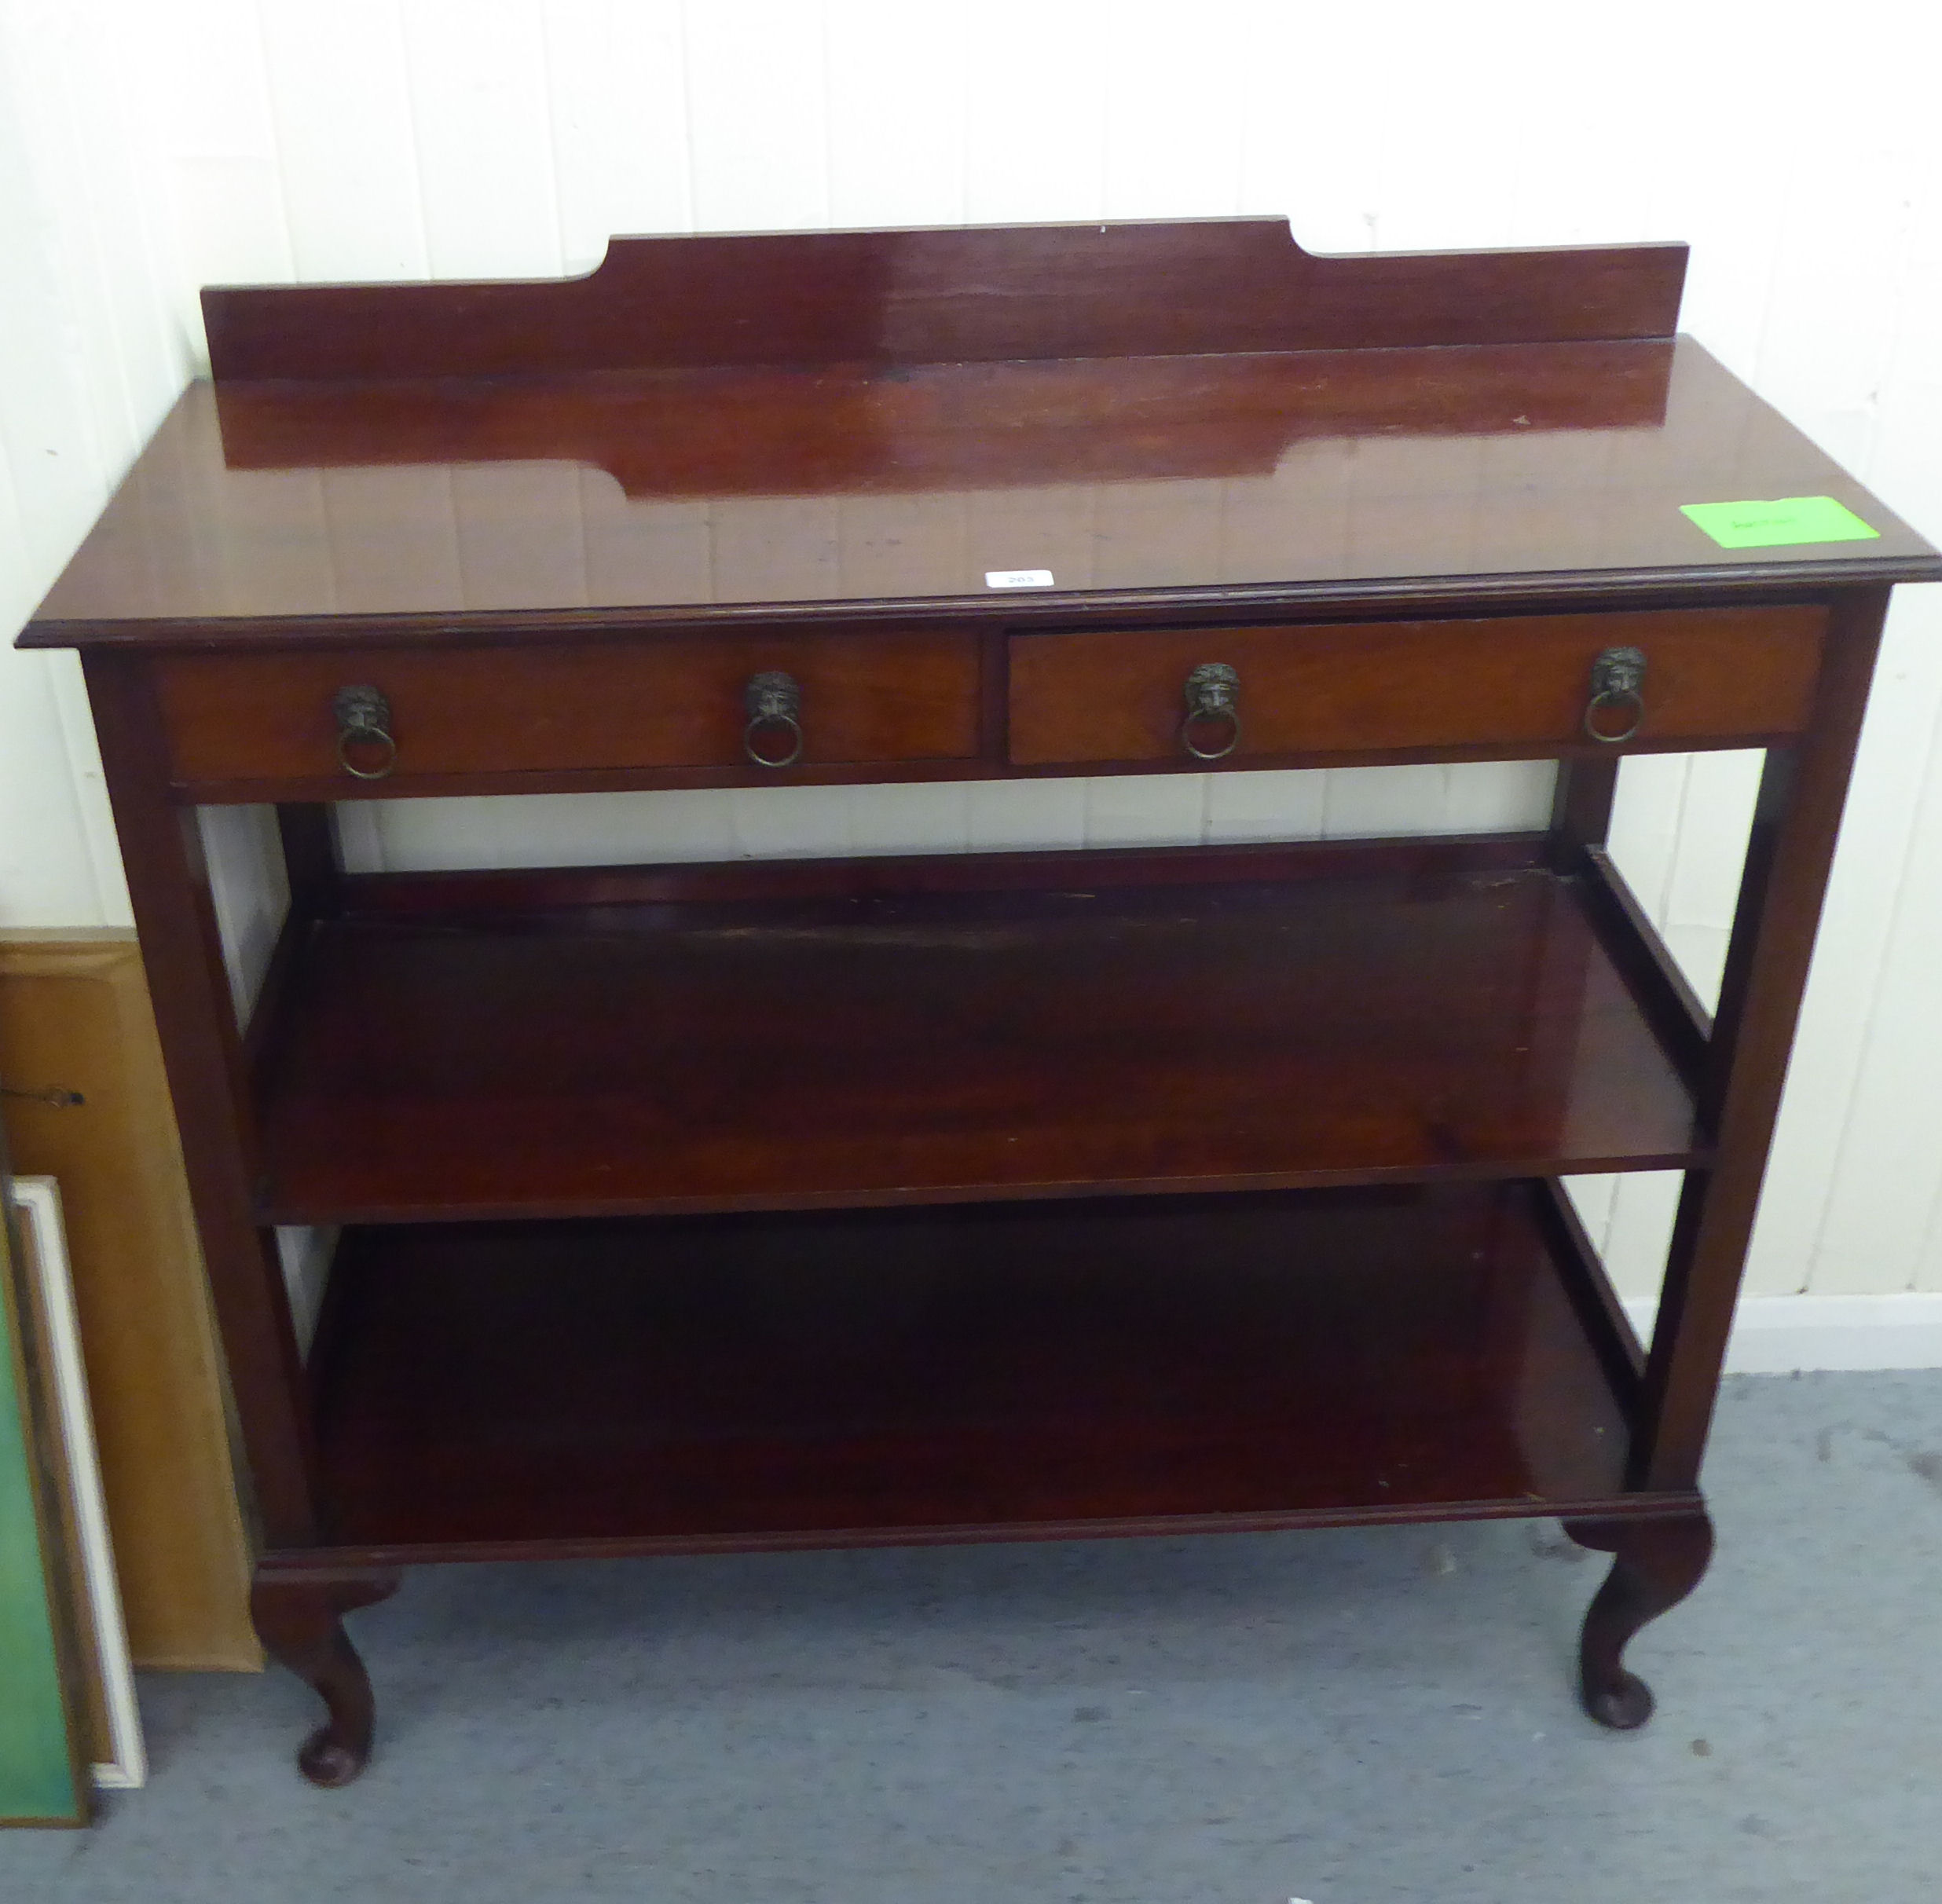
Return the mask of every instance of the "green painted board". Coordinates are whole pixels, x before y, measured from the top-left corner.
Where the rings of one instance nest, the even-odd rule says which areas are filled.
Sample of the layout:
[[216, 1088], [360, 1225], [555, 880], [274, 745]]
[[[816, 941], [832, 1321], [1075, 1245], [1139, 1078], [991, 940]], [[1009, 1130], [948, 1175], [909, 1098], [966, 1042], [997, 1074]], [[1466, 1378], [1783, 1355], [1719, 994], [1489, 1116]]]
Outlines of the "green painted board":
[[[0, 1823], [84, 1824], [86, 1793], [70, 1730], [70, 1713], [61, 1667], [62, 1648], [39, 1509], [46, 1493], [31, 1437], [13, 1252], [5, 1221], [0, 1221]], [[0, 1215], [5, 1209], [4, 1189], [0, 1188]]]

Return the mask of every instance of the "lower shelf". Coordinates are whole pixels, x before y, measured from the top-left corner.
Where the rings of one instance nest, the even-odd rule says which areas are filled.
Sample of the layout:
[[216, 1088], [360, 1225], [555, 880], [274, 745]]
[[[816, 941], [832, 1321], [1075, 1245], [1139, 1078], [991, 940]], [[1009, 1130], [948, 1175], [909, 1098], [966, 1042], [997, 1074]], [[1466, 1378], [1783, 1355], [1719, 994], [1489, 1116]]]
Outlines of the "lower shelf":
[[383, 1227], [346, 1232], [313, 1363], [328, 1537], [334, 1547], [422, 1558], [621, 1543], [640, 1550], [848, 1544], [1563, 1511], [1622, 1494], [1629, 1362], [1588, 1272], [1546, 1220], [1542, 1184], [1513, 1184], [626, 1221]]

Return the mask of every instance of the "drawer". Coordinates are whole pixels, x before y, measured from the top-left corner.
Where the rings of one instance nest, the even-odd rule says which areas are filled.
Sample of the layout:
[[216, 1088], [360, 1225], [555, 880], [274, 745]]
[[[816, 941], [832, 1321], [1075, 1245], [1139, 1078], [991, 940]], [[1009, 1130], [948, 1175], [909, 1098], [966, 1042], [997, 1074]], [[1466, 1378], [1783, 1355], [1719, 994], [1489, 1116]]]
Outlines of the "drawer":
[[[436, 778], [550, 771], [753, 768], [744, 749], [751, 677], [786, 673], [800, 690], [801, 763], [808, 766], [967, 758], [978, 748], [979, 672], [976, 637], [966, 632], [864, 631], [783, 636], [703, 635], [581, 643], [559, 647], [363, 648], [284, 655], [177, 655], [158, 662], [154, 675], [176, 783], [187, 786], [327, 778], [359, 785], [339, 760], [335, 698], [347, 687], [373, 687], [383, 698], [397, 758], [383, 786]], [[772, 759], [788, 753], [795, 738], [786, 723], [770, 722], [756, 742]], [[383, 744], [367, 739], [350, 744], [351, 761], [368, 770], [384, 766]]]
[[[1751, 741], [1801, 732], [1807, 723], [1827, 615], [1823, 606], [1521, 616], [1446, 621], [1014, 635], [1009, 642], [1009, 757], [1016, 763], [1177, 761], [1189, 756], [1182, 733], [1189, 673], [1211, 663], [1231, 670], [1239, 738], [1222, 758], [1236, 763], [1291, 756], [1467, 749], [1552, 750], [1582, 742], [1594, 665], [1608, 649], [1635, 648], [1646, 657], [1637, 709], [1621, 694], [1610, 697], [1597, 718], [1608, 733], [1620, 732], [1636, 712], [1636, 743]], [[1207, 754], [1223, 748], [1234, 729], [1215, 714], [1193, 723], [1189, 738]]]

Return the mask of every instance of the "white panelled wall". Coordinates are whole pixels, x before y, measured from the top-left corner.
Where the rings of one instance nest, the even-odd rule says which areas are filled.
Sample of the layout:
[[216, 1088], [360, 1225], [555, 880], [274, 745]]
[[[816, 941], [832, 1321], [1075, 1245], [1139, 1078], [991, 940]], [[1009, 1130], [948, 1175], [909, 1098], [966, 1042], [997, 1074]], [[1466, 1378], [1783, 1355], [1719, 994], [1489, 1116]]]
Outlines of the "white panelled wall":
[[[1938, 37], [1933, 10], [1889, 0], [1770, 14], [1761, 32], [1722, 0], [1643, 0], [1622, 13], [1526, 2], [1317, 9], [1270, 0], [1033, 0], [924, 7], [874, 0], [0, 0], [0, 629], [21, 622], [196, 361], [200, 283], [560, 274], [591, 267], [610, 233], [1275, 213], [1313, 250], [1410, 249], [1685, 238], [1695, 247], [1683, 324], [1934, 539], [1942, 529], [1942, 146], [1928, 89]], [[1753, 1291], [1841, 1297], [1942, 1288], [1942, 590], [1904, 591], [1890, 625], [1750, 1272]], [[357, 866], [986, 848], [1466, 829], [1540, 818], [1550, 769], [1506, 767], [865, 789], [833, 789], [361, 806], [343, 809], [346, 851]], [[127, 915], [78, 672], [68, 658], [0, 654], [0, 926], [113, 925]], [[1615, 837], [1621, 861], [1703, 990], [1715, 983], [1757, 761], [1740, 756], [1628, 763]], [[1649, 1294], [1669, 1186], [1640, 1177], [1585, 1191], [1624, 1287]], [[218, 860], [241, 870], [258, 856], [252, 822], [236, 817], [211, 834]], [[248, 965], [274, 921], [232, 895], [226, 921]], [[548, 466], [518, 480], [576, 485], [581, 473]]]

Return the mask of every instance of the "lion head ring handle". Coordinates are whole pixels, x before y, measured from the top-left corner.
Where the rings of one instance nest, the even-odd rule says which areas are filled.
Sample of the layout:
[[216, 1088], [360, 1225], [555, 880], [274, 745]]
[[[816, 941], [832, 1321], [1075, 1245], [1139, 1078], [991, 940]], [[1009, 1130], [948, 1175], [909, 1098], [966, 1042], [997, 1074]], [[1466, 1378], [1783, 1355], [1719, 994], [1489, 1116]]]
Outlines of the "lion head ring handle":
[[1603, 650], [1594, 660], [1589, 679], [1589, 694], [1582, 719], [1584, 731], [1592, 740], [1610, 745], [1622, 743], [1636, 735], [1646, 715], [1642, 690], [1647, 665], [1644, 652], [1635, 647], [1614, 647]]
[[337, 724], [336, 755], [344, 771], [359, 779], [376, 780], [390, 775], [398, 762], [398, 746], [391, 731], [391, 712], [387, 697], [373, 685], [359, 684], [342, 687], [332, 699], [332, 712]]
[[[1237, 749], [1242, 733], [1237, 706], [1239, 682], [1237, 670], [1225, 663], [1204, 663], [1192, 668], [1185, 682], [1185, 713], [1178, 732], [1183, 749], [1196, 759], [1211, 761], [1225, 758]], [[1206, 723], [1219, 723], [1215, 730], [1222, 735], [1218, 745], [1204, 746], [1196, 738], [1195, 730]]]
[[786, 672], [764, 672], [750, 677], [745, 692], [745, 708], [748, 717], [743, 735], [744, 752], [753, 763], [767, 769], [781, 769], [793, 765], [801, 756], [804, 738], [801, 720], [801, 691], [798, 683]]

